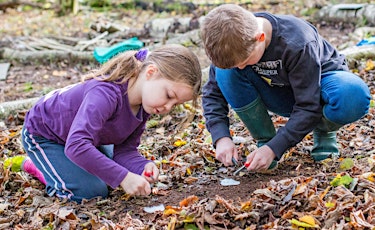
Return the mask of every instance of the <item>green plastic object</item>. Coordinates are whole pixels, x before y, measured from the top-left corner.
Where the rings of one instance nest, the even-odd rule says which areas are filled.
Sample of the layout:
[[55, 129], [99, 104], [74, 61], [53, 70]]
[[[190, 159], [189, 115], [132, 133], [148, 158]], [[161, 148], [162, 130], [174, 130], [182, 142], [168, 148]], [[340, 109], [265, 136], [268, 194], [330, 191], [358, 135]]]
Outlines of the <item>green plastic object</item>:
[[136, 37], [132, 38], [128, 39], [109, 47], [96, 47], [94, 50], [94, 57], [98, 62], [102, 64], [104, 63], [113, 57], [122, 52], [129, 50], [137, 50], [143, 47], [144, 45], [145, 44]]

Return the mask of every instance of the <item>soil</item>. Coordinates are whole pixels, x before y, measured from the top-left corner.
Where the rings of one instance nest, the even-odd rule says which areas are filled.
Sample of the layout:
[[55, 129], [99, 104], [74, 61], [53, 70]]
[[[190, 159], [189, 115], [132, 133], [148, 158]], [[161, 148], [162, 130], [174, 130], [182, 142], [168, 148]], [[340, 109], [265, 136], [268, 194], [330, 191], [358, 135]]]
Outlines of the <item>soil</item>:
[[[104, 205], [101, 210], [110, 212], [113, 220], [131, 210], [132, 216], [151, 223], [161, 216], [144, 212], [143, 208], [161, 204], [173, 206], [178, 206], [180, 201], [194, 194], [201, 199], [210, 198], [221, 195], [224, 199], [245, 200], [257, 189], [267, 187], [270, 181], [277, 181], [296, 176], [307, 176], [314, 175], [319, 171], [331, 171], [330, 167], [312, 161], [308, 154], [312, 144], [311, 136], [305, 138], [302, 142], [288, 152], [286, 157], [280, 163], [278, 169], [264, 173], [247, 173], [243, 172], [236, 176], [232, 173], [239, 167], [224, 167], [218, 162], [211, 164], [204, 164], [213, 167], [214, 171], [200, 170], [193, 171], [191, 176], [178, 177], [173, 173], [173, 169], [165, 170], [173, 177], [167, 181], [169, 188], [163, 193], [156, 192], [148, 197], [124, 198], [123, 192], [119, 189], [112, 190], [107, 204], [102, 201]], [[12, 63], [6, 81], [0, 81], [0, 103], [28, 98], [39, 97], [52, 89], [60, 88], [73, 83], [79, 82], [82, 74], [98, 64], [94, 63], [84, 65], [61, 62], [48, 65], [25, 65], [17, 63]], [[349, 127], [343, 128], [339, 133], [338, 139], [344, 156], [360, 155], [365, 148], [370, 149], [373, 143], [367, 139], [363, 140], [357, 134], [363, 131], [367, 127], [372, 127], [372, 117], [374, 113], [370, 114], [354, 124], [355, 128]], [[338, 46], [349, 41], [348, 34], [352, 32], [354, 28], [334, 25], [317, 25], [320, 33], [334, 45]], [[251, 137], [240, 122], [231, 114], [232, 129], [236, 135], [245, 139], [245, 143], [239, 144], [239, 148], [251, 149], [254, 143]], [[8, 118], [0, 127], [2, 131], [9, 130], [19, 130], [22, 124], [22, 116]], [[225, 178], [231, 178], [239, 181], [241, 185], [231, 186], [221, 186], [220, 181]], [[143, 142], [150, 143], [147, 137], [154, 136], [157, 131], [154, 127], [145, 132]], [[0, 14], [0, 22], [12, 21], [13, 12]], [[203, 69], [208, 66], [208, 60], [200, 48], [199, 53]], [[213, 152], [212, 147], [205, 145], [202, 149], [203, 153], [197, 153], [201, 157]], [[202, 112], [198, 110], [193, 122], [198, 123], [202, 121]], [[170, 143], [172, 138], [165, 137], [159, 140], [156, 135], [155, 142], [163, 143], [163, 141]], [[16, 36], [12, 30], [5, 36], [0, 37], [3, 42], [8, 40], [10, 36]], [[286, 121], [274, 115], [273, 120], [281, 126]], [[34, 12], [20, 12], [24, 17], [35, 16]], [[15, 153], [22, 153], [20, 146], [15, 143]], [[34, 187], [43, 190], [43, 186], [34, 181]], [[366, 75], [367, 81], [372, 81], [373, 75]], [[115, 205], [118, 200], [122, 200], [121, 207]], [[151, 153], [158, 154], [156, 149], [151, 149]], [[193, 182], [187, 182], [190, 177], [194, 178]], [[17, 23], [18, 29], [21, 29], [21, 25]], [[160, 147], [154, 143], [153, 146]], [[43, 24], [38, 24], [41, 28]], [[79, 32], [73, 31], [72, 34]]]

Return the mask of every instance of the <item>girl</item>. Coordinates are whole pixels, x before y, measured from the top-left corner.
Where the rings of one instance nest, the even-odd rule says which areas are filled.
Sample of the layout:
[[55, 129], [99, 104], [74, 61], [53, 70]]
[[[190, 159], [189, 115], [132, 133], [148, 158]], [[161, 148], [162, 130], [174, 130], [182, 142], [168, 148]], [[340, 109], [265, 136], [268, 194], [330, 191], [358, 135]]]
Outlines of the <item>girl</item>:
[[107, 184], [114, 188], [120, 185], [128, 195], [147, 195], [151, 193], [150, 183], [155, 182], [159, 174], [158, 169], [154, 163], [144, 158], [137, 150], [147, 120], [151, 114], [166, 114], [176, 105], [191, 100], [195, 103], [200, 91], [201, 79], [201, 71], [199, 62], [195, 54], [188, 49], [180, 45], [167, 45], [150, 52], [145, 49], [137, 51], [128, 51], [117, 56], [106, 63], [99, 69], [86, 75], [83, 82], [51, 92], [39, 100], [27, 114], [22, 132], [22, 143], [31, 161], [26, 160], [23, 164], [23, 169], [34, 174], [39, 172], [43, 175], [36, 174], [46, 185], [46, 190], [49, 196], [56, 196], [80, 202], [84, 199], [88, 199], [100, 196], [105, 198], [108, 194]]

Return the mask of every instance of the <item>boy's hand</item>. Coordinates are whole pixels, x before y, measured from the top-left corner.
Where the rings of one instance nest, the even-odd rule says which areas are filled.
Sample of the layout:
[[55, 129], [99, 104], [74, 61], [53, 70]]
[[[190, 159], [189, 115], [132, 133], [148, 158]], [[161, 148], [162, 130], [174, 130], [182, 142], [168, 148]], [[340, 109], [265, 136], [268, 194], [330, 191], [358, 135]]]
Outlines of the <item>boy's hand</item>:
[[157, 181], [158, 181], [159, 173], [159, 171], [156, 165], [152, 162], [145, 164], [144, 170], [142, 174], [143, 176], [148, 182], [153, 183]]
[[148, 181], [142, 176], [135, 174], [129, 171], [127, 175], [120, 184], [121, 186], [127, 194], [132, 195], [149, 195], [151, 192], [151, 187]]
[[255, 150], [248, 155], [246, 164], [248, 164], [247, 170], [252, 171], [260, 171], [267, 170], [276, 156], [270, 147], [266, 145], [263, 145], [263, 146]]
[[223, 137], [216, 142], [216, 159], [223, 163], [226, 166], [234, 165], [233, 164], [232, 158], [233, 158], [238, 161], [238, 154], [237, 149], [231, 138], [227, 137]]

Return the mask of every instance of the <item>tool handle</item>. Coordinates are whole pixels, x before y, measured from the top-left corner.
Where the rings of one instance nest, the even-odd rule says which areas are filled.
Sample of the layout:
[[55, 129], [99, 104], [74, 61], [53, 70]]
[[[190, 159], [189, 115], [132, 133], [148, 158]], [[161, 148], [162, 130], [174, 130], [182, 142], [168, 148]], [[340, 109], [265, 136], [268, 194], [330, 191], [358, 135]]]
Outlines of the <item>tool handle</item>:
[[154, 179], [153, 174], [154, 176], [153, 172], [144, 172], [144, 174], [146, 177], [150, 177], [151, 179], [155, 181], [155, 177]]

